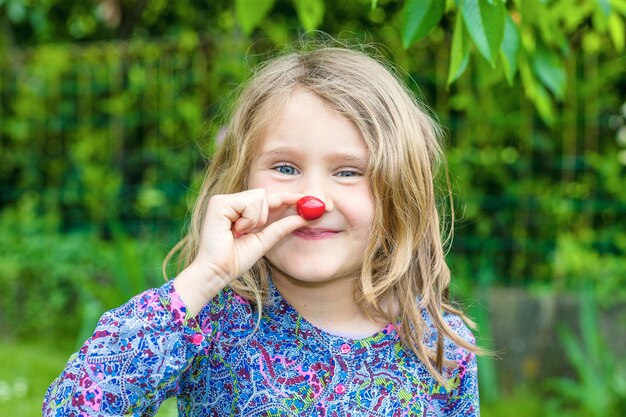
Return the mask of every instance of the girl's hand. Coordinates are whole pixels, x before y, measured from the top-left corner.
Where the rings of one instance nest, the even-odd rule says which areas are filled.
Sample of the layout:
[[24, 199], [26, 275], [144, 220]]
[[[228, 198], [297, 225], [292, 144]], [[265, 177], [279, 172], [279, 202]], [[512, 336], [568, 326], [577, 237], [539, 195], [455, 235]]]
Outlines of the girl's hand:
[[296, 215], [283, 218], [272, 223], [266, 227], [270, 211], [278, 211], [296, 203], [302, 195], [289, 193], [267, 194], [264, 189], [254, 189], [234, 194], [213, 196], [209, 202], [198, 254], [193, 262], [219, 276], [227, 284], [247, 271], [270, 249], [281, 239], [296, 229], [308, 223]]
[[193, 262], [175, 279], [174, 286], [192, 314], [196, 314], [224, 287], [247, 271], [270, 249], [280, 240], [295, 230], [306, 225], [307, 221], [298, 215], [288, 216], [275, 221], [266, 226], [270, 212], [279, 212], [289, 205], [295, 205], [302, 194], [284, 193], [267, 194], [264, 189], [254, 189], [232, 194], [214, 196], [210, 199], [204, 221], [199, 250]]

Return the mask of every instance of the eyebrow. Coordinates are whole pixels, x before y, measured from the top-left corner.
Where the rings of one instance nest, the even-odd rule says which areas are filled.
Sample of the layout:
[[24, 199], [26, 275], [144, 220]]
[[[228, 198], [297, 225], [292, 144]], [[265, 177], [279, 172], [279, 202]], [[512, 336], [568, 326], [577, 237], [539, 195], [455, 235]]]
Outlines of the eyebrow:
[[261, 152], [259, 156], [261, 158], [268, 159], [272, 159], [277, 157], [281, 157], [291, 155], [295, 155], [293, 154], [299, 155], [300, 152], [296, 149], [290, 147], [283, 146], [275, 148], [265, 151]]
[[[267, 160], [290, 156], [300, 157], [302, 152], [296, 148], [284, 146], [280, 146], [261, 153], [258, 159]], [[328, 160], [345, 162], [358, 164], [361, 165], [367, 165], [368, 161], [367, 157], [362, 157], [353, 153], [339, 152], [334, 153], [330, 153], [327, 157]]]

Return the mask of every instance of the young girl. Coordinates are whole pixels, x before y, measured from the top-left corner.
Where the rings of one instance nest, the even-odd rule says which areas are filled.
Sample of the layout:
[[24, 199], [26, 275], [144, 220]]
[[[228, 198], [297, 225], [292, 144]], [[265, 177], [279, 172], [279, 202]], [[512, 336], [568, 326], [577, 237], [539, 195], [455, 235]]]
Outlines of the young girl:
[[[212, 161], [197, 202], [188, 235], [176, 246], [183, 268], [179, 275], [159, 288], [146, 291], [120, 307], [104, 314], [94, 333], [49, 388], [42, 408], [45, 416], [90, 416], [153, 415], [165, 398], [177, 396], [180, 416], [479, 416], [474, 338], [463, 321], [463, 315], [448, 304], [447, 292], [450, 276], [444, 257], [434, 183], [435, 170], [442, 161], [438, 127], [386, 66], [361, 52], [340, 48], [322, 48], [279, 56], [260, 68], [242, 91], [231, 118], [225, 138]], [[296, 213], [296, 204], [302, 196], [315, 196], [325, 203], [325, 213], [317, 220], [306, 220]]]

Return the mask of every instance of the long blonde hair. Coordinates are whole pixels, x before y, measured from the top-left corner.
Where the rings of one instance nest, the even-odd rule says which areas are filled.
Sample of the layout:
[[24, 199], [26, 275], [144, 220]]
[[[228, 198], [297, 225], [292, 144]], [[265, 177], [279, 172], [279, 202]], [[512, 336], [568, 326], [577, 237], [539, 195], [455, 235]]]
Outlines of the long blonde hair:
[[[473, 352], [481, 351], [450, 329], [443, 317], [444, 310], [458, 315], [473, 327], [472, 323], [458, 310], [450, 305], [447, 292], [450, 281], [450, 272], [446, 263], [441, 219], [437, 210], [438, 201], [435, 184], [435, 173], [441, 168], [447, 173], [440, 144], [441, 132], [438, 125], [389, 66], [363, 52], [341, 47], [324, 47], [311, 50], [292, 52], [274, 58], [261, 65], [241, 91], [231, 116], [227, 133], [212, 159], [194, 208], [188, 233], [169, 253], [163, 265], [179, 250], [179, 269], [189, 264], [197, 254], [208, 202], [212, 195], [238, 192], [246, 189], [248, 169], [251, 165], [260, 140], [287, 97], [297, 86], [317, 95], [355, 125], [367, 146], [370, 160], [367, 173], [375, 203], [375, 215], [370, 240], [366, 249], [360, 279], [355, 289], [355, 299], [361, 308], [393, 323], [400, 322], [399, 333], [405, 346], [411, 349], [440, 383], [445, 383], [442, 373], [444, 362], [443, 342], [444, 337]], [[254, 303], [260, 313], [269, 285], [269, 273], [265, 260], [261, 259], [252, 269], [230, 285], [240, 296]], [[426, 324], [421, 313], [424, 308], [430, 316], [438, 335], [437, 347], [432, 350], [423, 341]], [[383, 307], [382, 299], [395, 296], [396, 315]]]

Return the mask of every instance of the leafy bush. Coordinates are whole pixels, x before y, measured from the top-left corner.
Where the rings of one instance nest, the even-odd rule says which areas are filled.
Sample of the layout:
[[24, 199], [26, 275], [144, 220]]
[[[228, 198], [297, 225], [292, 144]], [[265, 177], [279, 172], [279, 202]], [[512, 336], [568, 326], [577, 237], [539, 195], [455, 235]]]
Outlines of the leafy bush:
[[167, 249], [167, 244], [146, 240], [131, 240], [119, 232], [114, 240], [102, 240], [92, 233], [80, 233], [60, 234], [50, 226], [55, 220], [35, 219], [28, 207], [22, 206], [15, 210], [5, 210], [0, 217], [0, 281], [0, 333], [5, 336], [23, 339], [62, 336], [73, 340], [82, 328], [79, 339], [85, 339], [94, 328], [96, 320], [103, 312], [124, 302], [137, 293], [162, 283], [161, 261]]
[[597, 304], [592, 291], [588, 290], [581, 293], [579, 328], [580, 338], [570, 329], [564, 327], [559, 330], [565, 354], [576, 372], [576, 378], [562, 378], [552, 381], [548, 384], [559, 396], [560, 407], [566, 411], [576, 411], [580, 416], [589, 417], [614, 417], [623, 416], [626, 409], [626, 368], [607, 345], [600, 330]]

